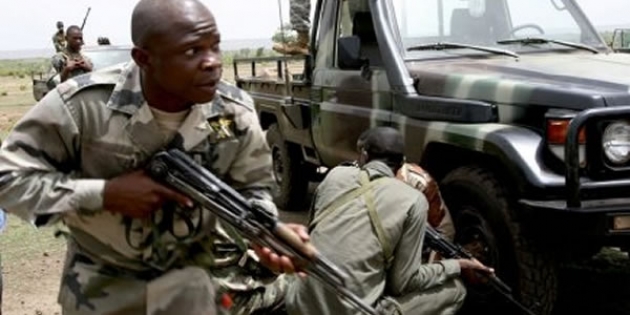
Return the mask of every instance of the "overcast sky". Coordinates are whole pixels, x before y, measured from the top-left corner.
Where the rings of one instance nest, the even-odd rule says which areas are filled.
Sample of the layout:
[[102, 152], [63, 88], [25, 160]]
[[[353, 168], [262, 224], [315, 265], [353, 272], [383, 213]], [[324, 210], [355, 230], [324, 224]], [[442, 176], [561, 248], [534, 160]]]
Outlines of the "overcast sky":
[[[72, 24], [81, 24], [88, 7], [92, 8], [85, 30], [85, 38], [87, 42], [94, 42], [98, 36], [108, 36], [113, 42], [123, 44], [130, 43], [129, 29], [131, 12], [137, 0], [20, 0], [16, 1], [2, 0], [4, 4], [0, 14], [0, 50], [42, 49], [52, 47], [50, 39], [55, 30], [55, 21], [62, 20], [68, 26]], [[278, 7], [278, 0], [202, 0], [214, 12], [225, 40], [270, 38], [279, 26]], [[579, 0], [585, 10], [596, 26], [603, 25], [630, 24], [630, 0]], [[288, 22], [289, 0], [281, 0], [284, 16], [284, 21]], [[433, 0], [417, 0], [421, 1], [435, 1]]]

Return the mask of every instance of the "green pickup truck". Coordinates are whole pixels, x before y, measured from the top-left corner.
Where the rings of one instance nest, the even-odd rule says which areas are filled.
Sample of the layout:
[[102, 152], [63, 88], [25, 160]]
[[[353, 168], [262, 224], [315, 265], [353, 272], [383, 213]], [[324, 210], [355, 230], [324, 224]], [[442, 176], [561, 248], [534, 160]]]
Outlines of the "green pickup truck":
[[619, 28], [614, 30], [610, 44], [609, 44], [613, 51], [617, 52], [626, 53], [630, 53], [630, 29], [626, 28]]
[[[397, 127], [405, 137], [408, 161], [420, 164], [439, 180], [442, 192], [456, 223], [457, 241], [498, 272], [513, 288], [515, 296], [539, 314], [551, 314], [557, 295], [557, 266], [563, 261], [590, 257], [606, 245], [628, 251], [630, 238], [630, 55], [612, 52], [575, 0], [364, 0], [319, 0], [316, 5], [309, 56], [234, 60], [235, 70], [251, 69], [251, 74], [236, 73], [236, 84], [254, 97], [258, 114], [273, 152], [275, 174], [279, 187], [275, 202], [286, 210], [303, 209], [309, 183], [322, 178], [318, 171], [357, 158], [355, 143], [361, 132], [372, 126], [383, 125]], [[487, 308], [481, 315], [500, 308], [500, 299], [482, 287], [470, 289], [468, 306]], [[260, 65], [271, 62], [278, 67], [278, 76], [260, 76]], [[303, 62], [303, 73], [285, 74], [286, 65]]]

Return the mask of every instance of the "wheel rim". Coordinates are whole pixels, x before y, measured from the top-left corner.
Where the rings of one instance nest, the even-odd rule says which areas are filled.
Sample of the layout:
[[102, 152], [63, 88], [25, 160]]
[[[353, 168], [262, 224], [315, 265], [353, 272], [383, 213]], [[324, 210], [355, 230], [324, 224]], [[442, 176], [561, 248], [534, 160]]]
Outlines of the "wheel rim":
[[282, 184], [282, 175], [284, 170], [284, 166], [282, 160], [281, 150], [276, 146], [272, 146], [272, 157], [273, 171], [275, 179], [277, 184], [280, 185]]
[[[461, 208], [457, 215], [456, 238], [456, 242], [463, 247], [477, 259], [486, 265], [494, 268], [498, 270], [500, 263], [500, 258], [498, 250], [498, 246], [495, 235], [492, 231], [489, 223], [480, 213], [477, 209], [471, 206], [466, 206]], [[475, 286], [476, 298], [484, 301], [492, 301], [494, 293], [490, 286], [483, 285]]]

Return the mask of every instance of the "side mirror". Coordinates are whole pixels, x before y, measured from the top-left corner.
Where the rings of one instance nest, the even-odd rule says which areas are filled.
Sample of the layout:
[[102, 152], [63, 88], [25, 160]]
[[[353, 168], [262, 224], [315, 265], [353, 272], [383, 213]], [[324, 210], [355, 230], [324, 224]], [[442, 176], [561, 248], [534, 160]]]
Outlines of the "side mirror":
[[367, 60], [361, 58], [360, 55], [361, 43], [359, 37], [355, 36], [345, 37], [339, 38], [337, 44], [337, 59], [339, 68], [343, 70], [358, 70], [362, 68], [367, 61]]

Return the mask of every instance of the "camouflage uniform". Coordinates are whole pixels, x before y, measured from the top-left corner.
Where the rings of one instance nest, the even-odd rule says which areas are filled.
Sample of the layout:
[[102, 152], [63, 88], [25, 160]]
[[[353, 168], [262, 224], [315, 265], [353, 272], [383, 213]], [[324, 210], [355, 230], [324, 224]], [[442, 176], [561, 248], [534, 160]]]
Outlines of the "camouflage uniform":
[[[178, 130], [170, 138], [163, 134], [143, 96], [140, 83], [140, 69], [131, 62], [67, 80], [49, 93], [20, 120], [3, 143], [0, 152], [0, 206], [38, 226], [50, 225], [61, 221], [67, 226], [69, 247], [58, 300], [65, 314], [187, 314], [212, 313], [215, 305], [214, 297], [228, 291], [235, 294], [235, 313], [249, 313], [255, 307], [281, 302], [286, 281], [276, 277], [258, 264], [247, 243], [233, 229], [202, 209], [187, 210], [193, 228], [189, 231], [177, 205], [167, 204], [150, 220], [133, 219], [102, 209], [105, 180], [142, 167], [155, 152], [164, 148], [179, 148], [238, 190], [246, 197], [273, 213], [277, 212], [269, 194], [273, 183], [270, 152], [253, 107], [252, 98], [237, 88], [222, 81], [213, 102], [193, 106]], [[228, 123], [228, 128], [216, 126], [219, 120]]]
[[57, 31], [52, 37], [52, 41], [55, 48], [55, 52], [58, 53], [64, 51], [65, 49], [66, 44], [65, 39], [65, 35], [63, 31]]
[[285, 43], [280, 43], [274, 44], [273, 49], [278, 52], [284, 54], [289, 54], [293, 55], [298, 54], [307, 55], [309, 46], [310, 16], [311, 0], [290, 0], [290, 21], [293, 29], [297, 32], [297, 36], [296, 40]]
[[309, 32], [311, 24], [310, 20], [311, 0], [290, 0], [290, 21], [293, 29], [298, 32]]
[[[73, 59], [83, 59], [92, 66], [92, 62], [90, 58], [84, 54], [80, 52], [70, 52], [65, 48], [53, 56], [51, 62], [52, 67], [60, 74], [66, 66], [68, 62], [68, 60]], [[76, 69], [71, 71], [67, 79], [89, 72], [83, 69]]]
[[[466, 293], [463, 284], [458, 278], [460, 271], [459, 263], [454, 260], [445, 260], [432, 264], [421, 264], [421, 250], [426, 227], [428, 207], [426, 197], [396, 178], [390, 168], [382, 162], [372, 161], [361, 169], [351, 166], [341, 166], [333, 168], [317, 189], [310, 226], [312, 243], [324, 256], [328, 257], [349, 273], [347, 281], [350, 290], [362, 297], [365, 302], [389, 314], [452, 314], [461, 307]], [[289, 288], [286, 299], [286, 306], [289, 314], [341, 315], [359, 313], [312, 278], [298, 279]], [[362, 187], [368, 187], [363, 194], [356, 195]]]

